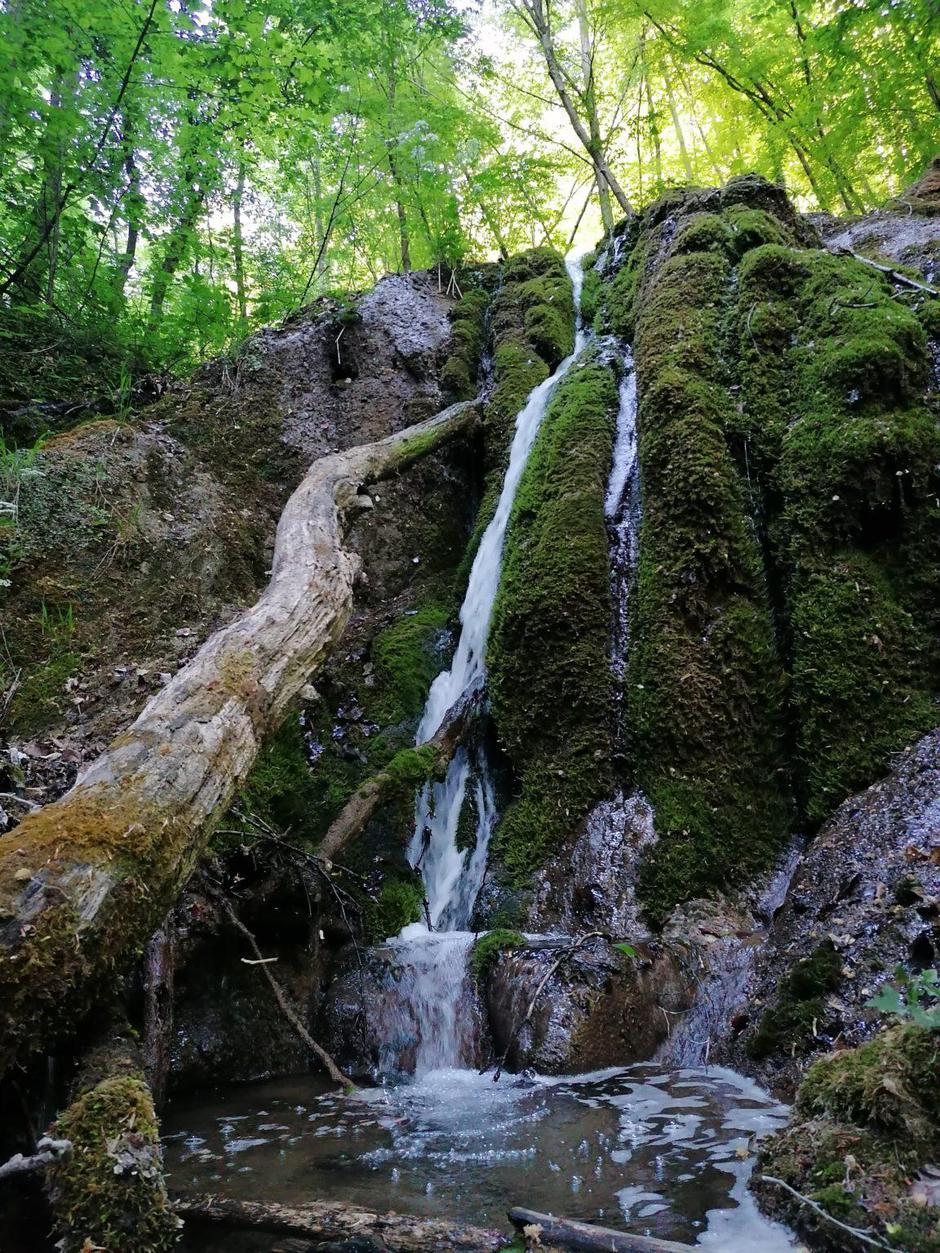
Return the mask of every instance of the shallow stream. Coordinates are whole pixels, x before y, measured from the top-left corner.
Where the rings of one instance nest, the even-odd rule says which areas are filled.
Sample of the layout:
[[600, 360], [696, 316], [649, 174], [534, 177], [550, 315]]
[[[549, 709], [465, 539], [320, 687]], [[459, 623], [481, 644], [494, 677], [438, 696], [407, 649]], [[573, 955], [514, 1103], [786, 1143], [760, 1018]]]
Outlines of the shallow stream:
[[205, 1102], [172, 1105], [164, 1119], [166, 1156], [172, 1189], [182, 1192], [219, 1192], [232, 1197], [290, 1203], [336, 1199], [374, 1209], [454, 1218], [509, 1230], [505, 1212], [514, 1204], [634, 1232], [713, 1247], [725, 1253], [775, 1253], [795, 1247], [788, 1234], [759, 1214], [747, 1190], [754, 1140], [782, 1125], [787, 1110], [751, 1081], [723, 1068], [664, 1070], [652, 1062], [566, 1078], [503, 1075], [498, 1082], [469, 1070], [435, 1070], [410, 1083], [338, 1094], [308, 1075], [240, 1087]]

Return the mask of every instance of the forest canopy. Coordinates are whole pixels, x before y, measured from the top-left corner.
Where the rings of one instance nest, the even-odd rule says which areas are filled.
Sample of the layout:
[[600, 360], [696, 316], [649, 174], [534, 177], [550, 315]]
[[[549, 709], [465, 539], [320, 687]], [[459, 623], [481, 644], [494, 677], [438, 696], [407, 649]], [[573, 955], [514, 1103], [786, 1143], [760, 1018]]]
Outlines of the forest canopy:
[[634, 208], [679, 183], [711, 184], [751, 169], [784, 182], [802, 208], [854, 213], [881, 204], [933, 156], [940, 116], [937, 0], [352, 0], [1, 0], [0, 10], [0, 313], [3, 402], [62, 396], [103, 378], [124, 405], [135, 377], [148, 370], [184, 370], [220, 352], [236, 352], [248, 332], [319, 296], [369, 285], [385, 272], [438, 266], [445, 275], [469, 262], [544, 243], [567, 249], [576, 233], [586, 247]]

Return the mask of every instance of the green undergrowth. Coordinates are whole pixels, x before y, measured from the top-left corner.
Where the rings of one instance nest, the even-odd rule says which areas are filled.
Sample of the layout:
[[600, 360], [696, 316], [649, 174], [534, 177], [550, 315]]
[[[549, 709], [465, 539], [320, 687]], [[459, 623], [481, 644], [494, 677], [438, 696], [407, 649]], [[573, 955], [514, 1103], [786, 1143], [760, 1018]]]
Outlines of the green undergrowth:
[[824, 1248], [840, 1234], [808, 1207], [801, 1205], [773, 1184], [760, 1184], [761, 1174], [778, 1178], [840, 1221], [863, 1230], [887, 1247], [936, 1253], [940, 1248], [940, 1223], [929, 1195], [936, 1181], [930, 1176], [940, 1145], [940, 1035], [916, 1026], [890, 1028], [862, 1046], [820, 1059], [807, 1072], [800, 1087], [788, 1127], [761, 1143], [756, 1175], [763, 1204]]
[[607, 537], [603, 513], [604, 490], [611, 460], [617, 390], [613, 375], [606, 366], [591, 362], [571, 370], [552, 400], [519, 485], [507, 534], [502, 574], [488, 646], [489, 690], [497, 735], [509, 759], [516, 782], [515, 792], [495, 838], [494, 853], [519, 884], [527, 881], [533, 869], [559, 850], [565, 837], [607, 789], [610, 781], [612, 683], [608, 653], [611, 610]]
[[374, 945], [399, 934], [404, 926], [420, 921], [423, 917], [424, 889], [420, 876], [416, 873], [409, 877], [403, 872], [398, 876], [386, 878], [382, 883], [375, 898], [367, 901], [363, 911], [363, 930], [367, 943]]

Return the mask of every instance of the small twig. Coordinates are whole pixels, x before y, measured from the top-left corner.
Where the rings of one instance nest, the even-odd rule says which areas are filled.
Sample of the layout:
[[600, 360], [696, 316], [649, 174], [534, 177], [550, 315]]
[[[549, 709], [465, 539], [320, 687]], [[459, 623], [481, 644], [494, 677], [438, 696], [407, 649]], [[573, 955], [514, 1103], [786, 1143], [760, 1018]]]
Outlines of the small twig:
[[[584, 935], [565, 949], [548, 970], [540, 982], [529, 1004], [526, 1012], [522, 1019], [518, 1022], [512, 1032], [494, 1073], [494, 1082], [498, 1081], [505, 1065], [511, 1048], [526, 1023], [530, 1021], [537, 1002], [545, 986], [561, 965], [589, 940], [595, 938], [606, 938], [603, 932], [595, 931]], [[480, 1073], [485, 1073], [486, 1067]]]
[[320, 1060], [334, 1082], [345, 1088], [353, 1087], [352, 1081], [339, 1068], [331, 1056], [311, 1036], [295, 1011], [290, 1005], [283, 990], [275, 978], [260, 950], [253, 934], [237, 916], [227, 901], [219, 895], [219, 903], [231, 923], [248, 942], [270, 985], [282, 1013], [306, 1045]]
[[64, 1156], [72, 1152], [72, 1143], [68, 1140], [58, 1140], [42, 1137], [37, 1144], [37, 1152], [30, 1156], [17, 1153], [6, 1162], [0, 1165], [0, 1179], [39, 1170], [58, 1161]]
[[799, 1192], [784, 1181], [776, 1177], [761, 1175], [760, 1181], [778, 1186], [782, 1188], [800, 1202], [808, 1206], [821, 1217], [866, 1244], [879, 1248], [889, 1250], [889, 1253], [894, 1253], [893, 1247], [886, 1244], [867, 1234], [861, 1230], [848, 1225], [831, 1215], [813, 1200]]
[[851, 249], [844, 250], [854, 259], [879, 271], [888, 276], [896, 283], [936, 296], [940, 296], [940, 289], [931, 285], [909, 277], [889, 266], [884, 265], [862, 255]]

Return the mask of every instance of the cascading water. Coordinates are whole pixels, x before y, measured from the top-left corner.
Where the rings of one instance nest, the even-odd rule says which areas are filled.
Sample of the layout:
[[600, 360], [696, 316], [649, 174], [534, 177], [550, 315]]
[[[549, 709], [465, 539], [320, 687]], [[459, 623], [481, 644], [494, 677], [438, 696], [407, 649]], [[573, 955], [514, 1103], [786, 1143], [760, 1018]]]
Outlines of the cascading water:
[[[724, 1070], [670, 1069], [654, 1063], [562, 1078], [504, 1075], [499, 1084], [473, 1067], [480, 1026], [477, 997], [466, 959], [474, 936], [467, 929], [485, 872], [489, 840], [496, 821], [495, 795], [483, 750], [460, 748], [443, 779], [419, 794], [409, 859], [423, 873], [430, 925], [413, 924], [383, 948], [367, 1001], [356, 1001], [378, 1032], [378, 1070], [385, 1075], [412, 1073], [412, 1081], [344, 1094], [316, 1094], [308, 1074], [288, 1088], [268, 1085], [258, 1098], [238, 1088], [239, 1107], [210, 1108], [194, 1125], [188, 1115], [166, 1148], [170, 1162], [198, 1188], [215, 1187], [221, 1174], [228, 1192], [255, 1197], [258, 1173], [266, 1171], [265, 1196], [289, 1202], [315, 1192], [384, 1208], [393, 1197], [397, 1209], [498, 1224], [512, 1199], [588, 1221], [628, 1226], [665, 1239], [696, 1239], [730, 1253], [783, 1253], [794, 1246], [787, 1232], [761, 1217], [747, 1192], [750, 1138], [780, 1126], [787, 1112], [748, 1080]], [[553, 392], [588, 340], [578, 324], [575, 352], [530, 397], [519, 415], [499, 504], [478, 549], [460, 616], [461, 633], [452, 665], [433, 683], [417, 735], [419, 744], [433, 737], [454, 704], [483, 685], [488, 631], [500, 577], [505, 534], [518, 484]], [[597, 927], [629, 938], [639, 934], [636, 902], [624, 868], [637, 863], [639, 849], [654, 838], [652, 810], [642, 794], [618, 795], [592, 812], [565, 877], [571, 890], [588, 881], [599, 893]], [[614, 608], [610, 665], [621, 690], [628, 649], [628, 600], [635, 573], [640, 506], [636, 425], [637, 393], [632, 357], [626, 352], [613, 460], [605, 498]], [[475, 813], [473, 847], [460, 849], [460, 816]], [[583, 903], [560, 912], [583, 930]], [[569, 265], [578, 307], [582, 273], [577, 263]], [[617, 706], [617, 752], [623, 753], [621, 712]]]
[[[426, 890], [428, 924], [411, 924], [394, 941], [402, 994], [408, 996], [419, 1038], [415, 1060], [416, 1075], [444, 1066], [456, 1066], [467, 1059], [466, 1025], [458, 1009], [465, 993], [465, 957], [474, 935], [466, 930], [485, 873], [488, 844], [496, 820], [495, 800], [484, 750], [477, 750], [473, 759], [463, 747], [453, 756], [443, 782], [426, 785], [417, 799], [414, 834], [408, 852], [409, 862], [420, 869]], [[581, 262], [568, 260], [576, 313], [576, 337], [573, 351], [550, 377], [534, 388], [517, 417], [506, 473], [495, 512], [483, 535], [473, 563], [460, 616], [460, 635], [452, 663], [432, 684], [416, 737], [417, 744], [426, 743], [439, 729], [451, 708], [481, 687], [485, 676], [485, 650], [501, 573], [504, 542], [516, 492], [535, 439], [554, 391], [588, 342], [580, 322]], [[472, 848], [459, 848], [458, 827], [469, 787], [473, 787], [477, 826]]]

